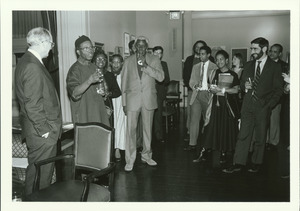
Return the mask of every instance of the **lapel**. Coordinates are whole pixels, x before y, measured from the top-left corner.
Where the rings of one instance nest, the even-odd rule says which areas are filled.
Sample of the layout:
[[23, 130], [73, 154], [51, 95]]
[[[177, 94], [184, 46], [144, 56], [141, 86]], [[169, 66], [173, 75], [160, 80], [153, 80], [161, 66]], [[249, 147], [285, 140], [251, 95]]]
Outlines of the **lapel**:
[[137, 77], [136, 78], [140, 79], [138, 72], [137, 63], [137, 61], [136, 54], [134, 54], [133, 53], [132, 58], [130, 62], [130, 66], [129, 66], [131, 70], [132, 68], [133, 73], [131, 74], [133, 74]]
[[270, 66], [271, 62], [269, 58], [270, 57], [268, 57], [264, 66], [262, 70], [261, 76], [259, 77], [263, 77], [268, 74], [269, 70], [270, 70]]

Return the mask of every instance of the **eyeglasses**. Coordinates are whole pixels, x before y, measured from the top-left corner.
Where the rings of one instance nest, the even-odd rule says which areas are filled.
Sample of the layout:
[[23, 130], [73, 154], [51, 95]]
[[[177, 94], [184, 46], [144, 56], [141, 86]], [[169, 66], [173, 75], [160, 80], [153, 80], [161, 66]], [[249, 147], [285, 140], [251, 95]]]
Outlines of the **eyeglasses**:
[[98, 57], [100, 58], [96, 58], [96, 61], [107, 61], [107, 59], [105, 58]]
[[51, 44], [51, 48], [53, 48], [55, 45], [55, 43], [51, 41], [47, 40], [43, 41], [42, 42], [42, 43], [47, 42]]
[[93, 50], [93, 51], [97, 48], [94, 46], [90, 46], [88, 47], [84, 47], [79, 49], [86, 51]]

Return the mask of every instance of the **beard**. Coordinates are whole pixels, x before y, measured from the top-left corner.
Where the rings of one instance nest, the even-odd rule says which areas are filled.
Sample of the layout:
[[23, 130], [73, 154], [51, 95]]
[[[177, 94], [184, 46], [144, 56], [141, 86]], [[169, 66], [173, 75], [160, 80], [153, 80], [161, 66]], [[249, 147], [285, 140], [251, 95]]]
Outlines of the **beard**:
[[261, 49], [259, 53], [256, 53], [252, 54], [252, 55], [255, 60], [259, 60], [263, 55], [263, 51]]

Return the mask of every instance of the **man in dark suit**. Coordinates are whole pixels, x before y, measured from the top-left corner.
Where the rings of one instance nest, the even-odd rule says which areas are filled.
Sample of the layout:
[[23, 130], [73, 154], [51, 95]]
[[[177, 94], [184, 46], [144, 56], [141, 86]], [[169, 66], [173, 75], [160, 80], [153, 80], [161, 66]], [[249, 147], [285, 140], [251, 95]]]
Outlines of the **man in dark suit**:
[[[274, 108], [273, 108], [270, 119], [270, 124], [269, 131], [267, 135], [267, 139], [266, 143], [267, 150], [274, 150], [278, 144], [280, 139], [280, 133], [281, 135], [280, 128], [280, 116], [283, 99], [283, 95], [281, 99], [277, 104]], [[282, 73], [287, 73], [288, 71], [288, 64], [280, 59], [283, 49], [282, 45], [278, 44], [275, 44], [271, 46], [269, 53], [269, 57], [274, 61], [280, 64]]]
[[147, 54], [148, 42], [146, 38], [140, 35], [135, 42], [136, 53], [127, 58], [124, 63], [122, 71], [121, 87], [122, 93], [122, 103], [125, 115], [127, 115], [127, 140], [125, 148], [125, 161], [126, 159], [125, 171], [132, 171], [136, 157], [136, 139], [138, 118], [141, 113], [143, 126], [143, 150], [141, 153], [141, 160], [151, 166], [156, 166], [157, 164], [152, 158], [151, 142], [152, 138], [152, 126], [154, 111], [157, 107], [157, 98], [155, 86], [155, 80], [160, 82], [164, 80], [164, 73], [159, 58], [151, 54]]
[[[163, 106], [163, 102], [166, 97], [167, 87], [170, 81], [169, 73], [167, 64], [165, 61], [161, 61], [162, 69], [163, 69], [165, 78], [162, 82], [156, 81], [157, 100], [158, 108], [155, 110], [153, 124], [154, 129], [154, 133], [156, 137], [156, 141], [157, 140], [161, 142], [164, 142], [163, 135], [162, 114]], [[159, 57], [160, 60], [162, 60], [163, 54], [164, 49], [160, 46], [155, 46], [153, 49], [153, 54]]]
[[203, 46], [207, 46], [206, 42], [201, 40], [197, 40], [193, 46], [193, 54], [187, 57], [184, 63], [183, 74], [183, 78], [184, 86], [187, 87], [188, 92], [187, 103], [187, 113], [186, 124], [187, 132], [189, 135], [190, 129], [190, 118], [191, 110], [190, 101], [193, 91], [191, 87], [190, 88], [189, 83], [191, 76], [193, 66], [200, 63], [200, 58], [199, 53], [200, 55], [200, 48]]
[[260, 166], [263, 162], [263, 158], [265, 147], [265, 143], [272, 109], [277, 105], [283, 92], [283, 80], [281, 74], [281, 66], [267, 56], [269, 42], [264, 38], [260, 37], [255, 39], [251, 43], [251, 54], [254, 59], [245, 65], [243, 74], [241, 80], [241, 89], [247, 94], [245, 94], [241, 111], [241, 127], [236, 145], [233, 161], [234, 165], [230, 166], [222, 171], [226, 173], [232, 173], [241, 170], [246, 164], [249, 150], [254, 130], [255, 130], [255, 137], [253, 145], [253, 152], [251, 159], [252, 164], [248, 171], [251, 172], [258, 172]]
[[[20, 121], [22, 129], [22, 138], [26, 138], [26, 142], [28, 150], [28, 162], [29, 164], [26, 171], [25, 192], [26, 196], [32, 192], [35, 169], [34, 162], [46, 159], [55, 156], [57, 151], [57, 141], [61, 134], [62, 119], [59, 99], [52, 79], [49, 73], [43, 64], [42, 59], [47, 57], [49, 52], [55, 44], [52, 41], [52, 36], [48, 30], [40, 27], [30, 30], [27, 36], [27, 41], [29, 48], [17, 65], [15, 74], [16, 88], [16, 93], [18, 101], [20, 105]], [[54, 164], [49, 164], [42, 167], [41, 171], [40, 186], [41, 189], [46, 187], [50, 184], [54, 168]]]

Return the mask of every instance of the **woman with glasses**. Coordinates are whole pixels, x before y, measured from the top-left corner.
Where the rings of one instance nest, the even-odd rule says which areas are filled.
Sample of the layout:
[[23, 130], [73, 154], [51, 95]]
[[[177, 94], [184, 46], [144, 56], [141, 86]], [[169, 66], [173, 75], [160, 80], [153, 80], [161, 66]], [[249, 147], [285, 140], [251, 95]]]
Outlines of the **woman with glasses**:
[[94, 47], [90, 39], [84, 35], [75, 40], [76, 53], [78, 57], [77, 61], [70, 67], [67, 77], [67, 90], [70, 98], [72, 117], [74, 123], [99, 122], [104, 124], [110, 126], [109, 117], [106, 111], [106, 108], [104, 102], [104, 98], [99, 91], [99, 85], [103, 78], [98, 72], [95, 64], [91, 62], [94, 54]]
[[104, 51], [100, 50], [95, 52], [92, 61], [97, 67], [97, 69], [98, 73], [103, 75], [103, 81], [101, 81], [99, 85], [99, 89], [104, 89], [102, 90], [98, 90], [100, 91], [105, 103], [107, 113], [109, 117], [110, 124], [113, 128], [114, 125], [113, 120], [114, 122], [113, 113], [113, 107], [112, 98], [115, 98], [120, 96], [121, 95], [121, 91], [119, 86], [113, 73], [108, 71], [107, 68], [108, 58]]

